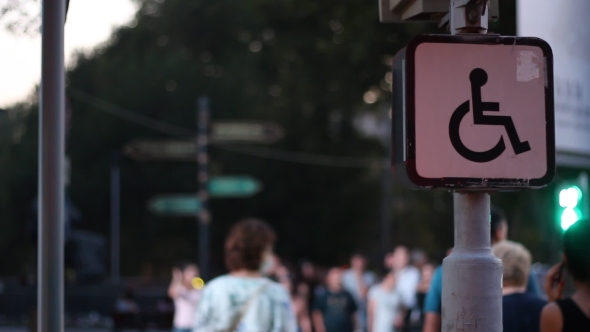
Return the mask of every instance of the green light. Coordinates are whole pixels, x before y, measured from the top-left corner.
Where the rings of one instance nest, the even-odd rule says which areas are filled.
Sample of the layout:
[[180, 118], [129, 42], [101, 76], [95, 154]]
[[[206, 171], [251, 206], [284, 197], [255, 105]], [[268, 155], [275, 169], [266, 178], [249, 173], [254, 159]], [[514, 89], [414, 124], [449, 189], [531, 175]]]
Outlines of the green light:
[[566, 230], [582, 218], [582, 214], [578, 207], [582, 199], [582, 192], [580, 188], [576, 186], [571, 186], [561, 190], [559, 194], [559, 205], [564, 209], [561, 214], [560, 220], [562, 229]]
[[563, 212], [561, 216], [561, 227], [564, 231], [566, 230], [582, 218], [580, 211], [577, 209], [569, 208], [568, 206]]
[[562, 189], [559, 194], [559, 203], [561, 207], [566, 208], [573, 208], [577, 207], [582, 198], [582, 192], [580, 188], [576, 186], [572, 186], [565, 189]]

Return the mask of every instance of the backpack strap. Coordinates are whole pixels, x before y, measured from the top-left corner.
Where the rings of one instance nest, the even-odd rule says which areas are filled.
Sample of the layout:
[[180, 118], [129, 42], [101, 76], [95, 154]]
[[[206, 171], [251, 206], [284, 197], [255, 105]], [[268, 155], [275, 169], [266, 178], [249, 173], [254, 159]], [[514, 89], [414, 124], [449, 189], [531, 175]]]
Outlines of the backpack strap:
[[250, 306], [254, 301], [266, 288], [269, 284], [269, 282], [264, 282], [248, 299], [236, 316], [233, 318], [230, 327], [225, 331], [228, 332], [234, 332], [240, 323], [247, 311]]

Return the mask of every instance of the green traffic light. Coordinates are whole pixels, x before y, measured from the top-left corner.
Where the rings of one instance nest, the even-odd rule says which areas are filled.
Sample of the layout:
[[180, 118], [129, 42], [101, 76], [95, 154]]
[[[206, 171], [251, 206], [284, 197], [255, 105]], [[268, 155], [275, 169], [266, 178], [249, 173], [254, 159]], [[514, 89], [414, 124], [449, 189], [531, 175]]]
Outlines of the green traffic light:
[[581, 201], [583, 196], [582, 191], [578, 186], [571, 186], [561, 190], [559, 194], [559, 205], [564, 209], [561, 214], [561, 228], [565, 231], [583, 217], [579, 207]]

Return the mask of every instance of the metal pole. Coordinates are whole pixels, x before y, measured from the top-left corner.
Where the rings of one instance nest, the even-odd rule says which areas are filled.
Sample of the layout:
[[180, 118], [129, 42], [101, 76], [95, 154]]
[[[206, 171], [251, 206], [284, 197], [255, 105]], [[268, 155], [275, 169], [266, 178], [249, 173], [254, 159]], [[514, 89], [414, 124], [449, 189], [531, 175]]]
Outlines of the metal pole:
[[388, 252], [392, 250], [391, 245], [392, 208], [392, 183], [393, 183], [391, 167], [391, 129], [390, 109], [387, 109], [385, 113], [385, 123], [387, 123], [385, 137], [383, 141], [386, 151], [386, 157], [383, 162], [382, 186], [381, 219], [381, 230], [380, 234], [381, 240], [381, 248], [382, 252]]
[[209, 120], [210, 116], [209, 101], [208, 97], [200, 97], [197, 103], [198, 110], [197, 111], [198, 126], [197, 139], [197, 155], [198, 171], [197, 176], [199, 189], [198, 196], [202, 202], [202, 209], [198, 216], [199, 230], [199, 263], [202, 278], [206, 280], [209, 276], [209, 225], [211, 217], [208, 206], [208, 165], [209, 163], [208, 148]]
[[112, 283], [118, 284], [120, 280], [120, 154], [117, 150], [112, 153], [111, 176], [111, 226], [110, 228], [111, 234], [110, 238], [111, 242], [110, 248], [111, 278]]
[[490, 198], [488, 193], [454, 193], [455, 231], [455, 245], [450, 256], [443, 260], [442, 323], [443, 327], [453, 326], [452, 331], [502, 332], [502, 262], [492, 254], [489, 220], [490, 216]]
[[39, 208], [38, 221], [39, 225], [38, 246], [38, 332], [54, 332], [63, 331], [64, 291], [64, 223], [65, 197], [64, 186], [65, 132], [65, 94], [64, 41], [65, 0], [44, 0], [42, 11], [42, 75], [39, 120]]
[[[454, 211], [455, 245], [451, 253], [443, 262], [442, 319], [443, 330], [458, 331], [502, 332], [502, 262], [492, 254], [491, 245], [490, 222], [490, 197], [488, 193], [474, 192], [454, 193]], [[475, 0], [451, 0], [450, 13], [451, 33], [487, 33], [487, 27], [489, 10], [483, 10], [476, 5], [481, 4], [487, 7], [487, 1]]]

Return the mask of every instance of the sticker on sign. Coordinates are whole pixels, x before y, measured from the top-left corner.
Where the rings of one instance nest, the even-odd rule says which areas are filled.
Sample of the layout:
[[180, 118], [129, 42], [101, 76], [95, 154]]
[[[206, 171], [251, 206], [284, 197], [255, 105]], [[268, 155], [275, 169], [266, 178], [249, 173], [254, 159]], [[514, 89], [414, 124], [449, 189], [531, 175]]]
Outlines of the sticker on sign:
[[411, 183], [423, 188], [439, 187], [466, 188], [515, 188], [540, 187], [550, 183], [555, 171], [555, 155], [553, 105], [553, 58], [550, 46], [540, 39], [491, 36], [441, 36], [425, 35], [412, 41], [405, 52], [405, 61], [401, 61], [404, 75], [397, 75], [405, 86], [405, 93], [393, 91], [395, 97], [404, 99], [397, 111], [405, 113], [395, 118], [404, 125], [394, 124], [394, 131], [403, 127], [404, 137], [394, 134], [394, 147], [404, 151], [402, 160], [394, 160], [394, 169], [404, 168]]

